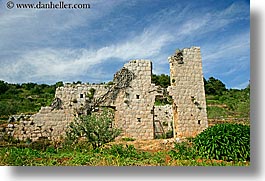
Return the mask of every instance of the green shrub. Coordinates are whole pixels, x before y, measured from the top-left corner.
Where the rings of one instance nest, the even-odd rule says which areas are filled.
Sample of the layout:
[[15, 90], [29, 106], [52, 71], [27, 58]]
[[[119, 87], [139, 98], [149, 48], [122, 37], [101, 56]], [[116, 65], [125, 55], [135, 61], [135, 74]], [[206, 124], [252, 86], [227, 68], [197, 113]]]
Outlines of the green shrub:
[[93, 113], [90, 115], [82, 116], [74, 122], [71, 123], [69, 131], [67, 131], [67, 140], [78, 141], [80, 137], [81, 138], [86, 138], [87, 141], [91, 143], [94, 149], [99, 147], [106, 143], [113, 141], [121, 132], [121, 130], [116, 128], [112, 127], [113, 118], [113, 114], [108, 110], [103, 110], [103, 112], [101, 113]]
[[121, 144], [114, 144], [116, 145], [112, 145], [111, 148], [107, 149], [107, 151], [110, 155], [122, 157], [126, 158], [129, 157], [137, 157], [138, 155], [138, 154], [134, 146], [132, 145], [127, 145], [125, 146]]
[[187, 142], [182, 142], [180, 143], [175, 143], [174, 149], [173, 149], [169, 151], [169, 155], [175, 159], [182, 160], [190, 159], [194, 159], [197, 156], [194, 148]]
[[204, 158], [211, 159], [215, 159], [229, 161], [250, 161], [250, 127], [246, 125], [238, 124], [232, 124], [226, 123], [224, 124], [218, 124], [207, 129], [198, 135], [196, 137], [193, 141], [195, 148], [200, 156]]

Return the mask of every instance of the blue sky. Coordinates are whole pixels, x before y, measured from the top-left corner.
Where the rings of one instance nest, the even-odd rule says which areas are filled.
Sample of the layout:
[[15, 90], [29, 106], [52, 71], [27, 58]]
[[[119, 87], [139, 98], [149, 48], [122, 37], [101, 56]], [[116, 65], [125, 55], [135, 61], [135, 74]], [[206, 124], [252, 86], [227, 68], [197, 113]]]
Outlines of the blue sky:
[[[246, 0], [127, 0], [64, 0], [64, 2], [91, 3], [91, 9], [65, 10], [15, 9], [8, 9], [4, 6], [7, 0], [0, 0], [0, 80], [14, 83], [31, 82], [52, 84], [59, 81], [70, 82], [81, 80], [83, 82], [106, 82], [112, 80], [113, 74], [121, 68], [123, 64], [132, 59], [150, 59], [153, 63], [153, 73], [158, 74], [164, 73], [169, 75], [169, 65], [167, 59], [177, 48], [181, 49], [186, 47], [197, 46], [201, 47], [204, 77], [208, 78], [212, 76], [221, 80], [229, 88], [244, 88], [248, 85], [250, 77], [250, 3]], [[13, 0], [17, 2], [34, 2], [34, 0]], [[43, 3], [51, 1], [42, 0]], [[60, 2], [58, 0], [52, 2]]]

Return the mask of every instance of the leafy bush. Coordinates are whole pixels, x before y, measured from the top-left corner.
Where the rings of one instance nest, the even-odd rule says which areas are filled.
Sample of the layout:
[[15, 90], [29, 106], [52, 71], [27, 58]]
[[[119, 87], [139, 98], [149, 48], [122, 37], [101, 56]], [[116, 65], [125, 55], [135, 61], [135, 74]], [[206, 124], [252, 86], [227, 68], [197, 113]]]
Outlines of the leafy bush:
[[113, 121], [113, 117], [112, 113], [108, 110], [103, 110], [103, 112], [101, 113], [94, 113], [90, 115], [82, 116], [74, 122], [73, 121], [70, 125], [70, 129], [67, 133], [67, 136], [68, 140], [77, 141], [80, 137], [86, 138], [87, 141], [91, 143], [94, 149], [99, 147], [106, 143], [113, 141], [121, 132], [122, 131], [118, 129], [111, 126]]
[[107, 149], [107, 152], [112, 155], [126, 158], [131, 157], [137, 158], [139, 155], [139, 154], [133, 145], [127, 145], [125, 146], [121, 144], [119, 144], [115, 145], [117, 144], [113, 145], [112, 144], [111, 148]]
[[183, 160], [188, 159], [193, 159], [197, 156], [195, 150], [189, 143], [185, 142], [180, 142], [182, 143], [175, 143], [174, 149], [173, 149], [169, 151], [169, 155], [175, 159]]
[[195, 137], [194, 142], [195, 149], [196, 149], [199, 155], [205, 158], [210, 159], [215, 159], [229, 161], [241, 161], [250, 160], [250, 127], [246, 125], [238, 124], [232, 124], [227, 123], [223, 124], [218, 124], [207, 129]]

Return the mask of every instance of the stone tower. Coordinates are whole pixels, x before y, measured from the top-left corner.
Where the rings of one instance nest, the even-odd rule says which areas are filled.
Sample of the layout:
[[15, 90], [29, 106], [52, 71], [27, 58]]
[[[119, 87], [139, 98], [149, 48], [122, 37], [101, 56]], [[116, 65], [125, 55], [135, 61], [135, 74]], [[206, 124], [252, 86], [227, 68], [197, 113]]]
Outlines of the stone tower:
[[152, 67], [151, 61], [147, 60], [132, 60], [125, 64], [123, 69], [126, 69], [135, 75], [127, 88], [120, 92], [115, 102], [116, 109], [115, 116], [115, 120], [116, 124], [123, 130], [122, 136], [135, 138], [138, 139], [154, 139], [153, 116], [152, 112], [155, 100], [155, 96], [157, 95], [157, 87], [151, 83]]
[[206, 108], [205, 92], [204, 87], [202, 68], [202, 62], [201, 55], [199, 47], [192, 47], [190, 48], [186, 48], [182, 50], [177, 50], [174, 55], [168, 58], [170, 65], [170, 77], [171, 85], [168, 89], [169, 93], [172, 97], [174, 101], [173, 104], [173, 131], [174, 137], [193, 137], [208, 127]]

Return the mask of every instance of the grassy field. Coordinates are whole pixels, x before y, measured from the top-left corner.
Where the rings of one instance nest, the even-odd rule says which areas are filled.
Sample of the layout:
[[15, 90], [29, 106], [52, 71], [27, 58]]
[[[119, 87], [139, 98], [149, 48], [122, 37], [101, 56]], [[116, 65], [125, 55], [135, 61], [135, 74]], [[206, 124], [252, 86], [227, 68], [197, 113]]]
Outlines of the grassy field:
[[76, 144], [71, 146], [63, 144], [55, 146], [47, 143], [30, 144], [20, 143], [16, 145], [5, 145], [0, 148], [0, 165], [27, 166], [250, 166], [250, 161], [228, 161], [204, 159], [197, 155], [192, 148], [192, 146], [185, 142], [177, 144], [171, 149], [156, 151], [155, 152], [149, 151], [142, 151], [137, 149], [132, 145], [134, 141], [130, 143], [126, 142], [118, 144], [112, 144], [106, 147], [96, 149], [92, 149], [90, 145], [85, 143]]

